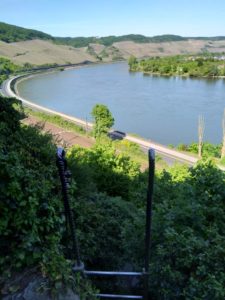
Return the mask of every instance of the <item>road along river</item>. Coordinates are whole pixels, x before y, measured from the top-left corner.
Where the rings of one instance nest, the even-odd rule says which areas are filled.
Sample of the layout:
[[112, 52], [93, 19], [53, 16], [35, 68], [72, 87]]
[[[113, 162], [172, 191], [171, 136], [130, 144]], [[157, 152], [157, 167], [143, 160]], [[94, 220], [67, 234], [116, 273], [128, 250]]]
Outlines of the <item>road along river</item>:
[[[197, 161], [196, 157], [189, 155], [184, 154], [173, 150], [167, 147], [154, 142], [147, 139], [138, 138], [131, 135], [126, 134], [125, 138], [129, 140], [137, 143], [144, 148], [148, 148], [150, 147], [155, 149], [156, 151], [164, 156], [171, 158], [174, 158], [180, 161], [184, 161], [193, 164]], [[44, 111], [48, 113], [53, 113], [61, 116], [64, 118], [83, 126], [87, 126], [92, 127], [91, 121], [87, 123], [86, 120], [84, 120], [62, 113], [57, 112], [53, 109], [46, 108], [45, 106], [49, 106], [47, 102], [40, 105], [39, 102], [43, 102], [38, 100], [32, 99], [32, 102], [27, 100], [22, 97], [16, 96], [12, 90], [10, 89], [10, 85], [13, 80], [8, 80], [3, 86], [3, 93], [9, 96], [15, 96], [21, 100], [22, 100], [24, 104], [33, 108]], [[79, 72], [84, 69], [92, 72], [96, 67], [101, 69], [98, 75], [99, 69], [98, 70], [96, 77], [101, 76], [104, 68], [107, 67], [118, 67], [124, 70], [125, 64], [120, 62], [119, 64], [96, 66], [92, 67], [66, 71], [67, 72], [60, 72], [40, 75], [34, 76], [23, 82], [19, 83], [19, 92], [22, 84], [28, 85], [29, 87], [30, 82], [35, 82], [41, 80], [42, 81], [49, 80], [49, 75], [51, 79], [56, 78], [62, 74], [66, 74], [69, 72]], [[66, 103], [65, 99], [62, 97], [63, 101], [59, 101], [63, 108]], [[140, 80], [140, 74], [133, 74], [130, 76], [137, 76]], [[224, 82], [220, 80], [220, 85]], [[62, 111], [63, 109], [58, 108], [59, 111]], [[136, 125], [135, 120], [133, 120], [134, 125]], [[67, 87], [64, 87], [65, 92]], [[41, 97], [44, 97], [43, 93]], [[36, 96], [39, 98], [39, 95]], [[159, 77], [156, 78], [159, 79]], [[168, 80], [168, 78], [165, 79]], [[166, 129], [163, 130], [166, 131]]]
[[[26, 106], [35, 110], [41, 111], [46, 113], [51, 114], [57, 115], [67, 120], [75, 123], [81, 126], [86, 127], [92, 128], [93, 124], [77, 118], [58, 112], [36, 104], [21, 97], [15, 93], [11, 87], [11, 85], [14, 85], [14, 82], [20, 78], [20, 76], [16, 76], [4, 82], [2, 89], [2, 95], [10, 97], [14, 97], [21, 101]], [[156, 152], [162, 155], [166, 158], [176, 160], [187, 163], [191, 165], [195, 164], [197, 161], [196, 157], [191, 156], [169, 148], [165, 146], [140, 138], [134, 137], [128, 134], [126, 134], [124, 138], [132, 142], [139, 144], [143, 149], [147, 149], [152, 148], [156, 150]]]
[[20, 83], [18, 86], [19, 93], [23, 98], [28, 99], [35, 103], [66, 114], [85, 120], [91, 121], [90, 113], [93, 107], [97, 103], [102, 103], [107, 105], [115, 118], [115, 123], [114, 127], [123, 131], [137, 134], [149, 140], [156, 141], [164, 145], [184, 143], [190, 143], [198, 140], [198, 116], [203, 114], [205, 121], [205, 133], [204, 140], [213, 143], [220, 143], [222, 139], [222, 128], [221, 124], [223, 112], [225, 105], [225, 79], [196, 79], [176, 77], [145, 76], [141, 73], [130, 73], [127, 64], [123, 63], [97, 65], [36, 76]]

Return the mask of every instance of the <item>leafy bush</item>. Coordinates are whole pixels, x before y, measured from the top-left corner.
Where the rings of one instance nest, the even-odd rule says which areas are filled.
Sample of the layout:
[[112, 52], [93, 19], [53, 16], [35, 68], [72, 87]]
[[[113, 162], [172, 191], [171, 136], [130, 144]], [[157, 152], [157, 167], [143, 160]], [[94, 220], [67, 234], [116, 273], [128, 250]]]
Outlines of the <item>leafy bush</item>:
[[18, 66], [12, 63], [10, 60], [0, 57], [0, 85], [1, 85], [3, 81], [7, 79], [10, 74], [22, 69]]
[[[225, 201], [225, 174], [216, 168], [211, 161], [202, 161], [192, 168], [181, 166], [175, 166], [169, 170], [157, 173], [155, 179], [153, 209], [152, 240], [150, 271], [150, 289], [151, 299], [214, 299], [219, 300], [225, 298], [225, 225], [224, 205]], [[64, 237], [64, 228], [60, 190], [55, 162], [55, 148], [49, 135], [41, 134], [39, 129], [20, 125], [22, 113], [12, 107], [16, 100], [0, 97], [0, 184], [1, 188], [0, 203], [0, 270], [4, 277], [8, 272], [34, 265], [41, 265], [42, 272], [52, 280], [56, 286], [61, 282], [70, 280], [70, 262], [64, 258], [64, 246], [68, 241]], [[68, 163], [76, 182], [71, 184], [70, 194], [77, 227], [82, 259], [87, 267], [94, 269], [123, 269], [129, 262], [138, 272], [143, 266], [146, 187], [147, 173], [140, 173], [138, 166], [126, 156], [116, 152], [111, 143], [104, 145], [98, 144], [90, 149], [74, 147], [68, 152]], [[117, 281], [109, 283], [118, 289]], [[138, 151], [132, 144], [127, 144], [134, 151]]]
[[[0, 184], [1, 188], [0, 201], [0, 274], [5, 276], [11, 272], [35, 265], [41, 265], [47, 276], [54, 281], [62, 280], [68, 277], [69, 270], [61, 249], [59, 245], [63, 228], [62, 208], [57, 171], [55, 165], [55, 147], [51, 140], [51, 136], [42, 134], [38, 128], [30, 127], [25, 126], [21, 127], [20, 120], [23, 114], [13, 108], [17, 100], [0, 97]], [[52, 268], [56, 269], [53, 273]]]
[[[135, 220], [141, 220], [142, 214], [137, 212], [135, 205], [119, 197], [111, 197], [102, 193], [94, 193], [90, 196], [83, 196], [79, 197], [73, 202], [73, 206], [75, 214], [81, 248], [81, 254], [83, 259], [88, 267], [103, 270], [121, 269], [126, 263], [132, 259], [126, 251], [127, 249], [126, 244], [132, 236], [132, 231], [126, 231], [125, 228], [129, 224], [134, 231], [134, 226], [132, 226]], [[142, 241], [140, 241], [139, 247], [142, 246]], [[132, 250], [128, 252], [131, 254]]]
[[152, 294], [154, 299], [223, 299], [225, 294], [225, 274], [224, 270], [225, 256], [224, 226], [225, 222], [224, 210], [225, 192], [225, 178], [224, 173], [219, 170], [209, 161], [199, 164], [194, 168], [189, 171], [182, 169], [178, 171], [177, 167], [169, 172], [163, 172], [160, 178], [157, 178], [153, 219], [153, 239], [150, 282]]
[[111, 144], [104, 144], [106, 145], [97, 144], [93, 149], [85, 149], [75, 146], [69, 151], [68, 156], [71, 168], [73, 171], [75, 179], [78, 185], [78, 189], [86, 189], [90, 191], [90, 187], [95, 185], [95, 190], [106, 193], [111, 196], [120, 196], [128, 200], [131, 196], [132, 192], [136, 185], [140, 172], [137, 164], [131, 161], [129, 157], [121, 154], [116, 154], [116, 151]]
[[[202, 154], [204, 158], [211, 158], [213, 157], [220, 158], [221, 154], [221, 150], [222, 146], [221, 144], [215, 145], [204, 141], [202, 149]], [[187, 151], [189, 151], [196, 154], [198, 153], [198, 145], [197, 143], [193, 143], [185, 147]]]

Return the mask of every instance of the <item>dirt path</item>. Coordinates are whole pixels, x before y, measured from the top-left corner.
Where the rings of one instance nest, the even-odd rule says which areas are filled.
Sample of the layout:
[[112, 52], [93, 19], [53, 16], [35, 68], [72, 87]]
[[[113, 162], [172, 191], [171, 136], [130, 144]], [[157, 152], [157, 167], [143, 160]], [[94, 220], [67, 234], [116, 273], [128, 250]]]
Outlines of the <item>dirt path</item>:
[[28, 125], [33, 125], [33, 126], [38, 124], [42, 126], [43, 126], [43, 130], [44, 132], [48, 132], [52, 134], [57, 145], [60, 145], [64, 147], [70, 147], [73, 145], [79, 145], [83, 147], [88, 148], [92, 146], [95, 142], [93, 138], [82, 136], [74, 132], [60, 127], [54, 124], [47, 122], [45, 122], [34, 116], [29, 116], [21, 122]]

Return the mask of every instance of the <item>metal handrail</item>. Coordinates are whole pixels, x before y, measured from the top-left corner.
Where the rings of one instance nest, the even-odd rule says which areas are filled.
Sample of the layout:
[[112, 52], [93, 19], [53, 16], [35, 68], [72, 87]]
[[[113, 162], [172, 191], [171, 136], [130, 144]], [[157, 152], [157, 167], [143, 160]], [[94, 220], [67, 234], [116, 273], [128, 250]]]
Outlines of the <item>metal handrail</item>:
[[118, 299], [143, 299], [143, 296], [138, 295], [134, 296], [136, 295], [118, 295], [114, 294], [116, 295], [110, 294], [96, 294], [96, 297], [103, 298]]
[[86, 275], [90, 275], [103, 276], [101, 275], [108, 276], [136, 276], [134, 277], [138, 276], [142, 276], [145, 274], [141, 272], [129, 272], [113, 271], [94, 271], [84, 270], [84, 274]]
[[100, 298], [121, 299], [143, 299], [148, 300], [148, 290], [149, 268], [151, 237], [152, 209], [153, 190], [154, 182], [155, 160], [155, 152], [153, 149], [149, 149], [148, 153], [149, 163], [149, 169], [148, 188], [147, 192], [146, 215], [145, 244], [145, 253], [144, 268], [143, 272], [133, 272], [111, 271], [97, 271], [85, 270], [84, 265], [80, 259], [79, 247], [78, 246], [75, 228], [75, 224], [73, 218], [68, 195], [68, 174], [67, 163], [65, 157], [65, 152], [63, 148], [58, 148], [57, 153], [57, 164], [61, 181], [63, 198], [64, 198], [65, 214], [69, 224], [72, 238], [73, 250], [72, 257], [76, 259], [76, 263], [72, 270], [75, 272], [81, 272], [85, 275], [96, 276], [128, 276], [143, 277], [144, 281], [144, 287], [143, 296], [135, 295], [125, 295], [103, 294], [96, 294], [96, 296]]

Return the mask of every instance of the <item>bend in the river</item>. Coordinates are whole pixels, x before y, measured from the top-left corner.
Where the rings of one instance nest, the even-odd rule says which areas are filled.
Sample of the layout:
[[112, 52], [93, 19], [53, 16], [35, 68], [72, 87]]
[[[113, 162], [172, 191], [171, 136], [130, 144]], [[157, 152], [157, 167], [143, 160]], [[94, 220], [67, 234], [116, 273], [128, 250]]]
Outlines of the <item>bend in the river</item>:
[[127, 63], [118, 63], [116, 64], [98, 65], [76, 69], [72, 69], [62, 72], [58, 72], [36, 76], [20, 83], [18, 86], [19, 93], [23, 98], [28, 99], [35, 103], [63, 113], [71, 115], [84, 120], [91, 120], [90, 113], [93, 106], [97, 103], [102, 103], [107, 105], [111, 111], [115, 119], [115, 127], [123, 131], [135, 133], [145, 138], [165, 144], [189, 143], [198, 140], [198, 116], [203, 114], [205, 121], [205, 140], [215, 143], [220, 143], [222, 138], [222, 130], [221, 123], [223, 111], [225, 104], [225, 80], [221, 79], [197, 79], [174, 77], [144, 76], [142, 73], [129, 73]]

